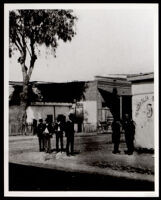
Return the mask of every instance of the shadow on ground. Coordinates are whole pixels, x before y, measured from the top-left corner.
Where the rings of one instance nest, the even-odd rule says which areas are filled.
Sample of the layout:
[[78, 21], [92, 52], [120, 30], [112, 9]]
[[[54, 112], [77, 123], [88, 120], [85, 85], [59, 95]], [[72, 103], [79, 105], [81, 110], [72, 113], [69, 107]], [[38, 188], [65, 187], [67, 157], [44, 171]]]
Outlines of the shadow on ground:
[[80, 173], [76, 172], [61, 171], [30, 166], [26, 166], [17, 164], [9, 163], [9, 190], [12, 191], [154, 191], [154, 183], [152, 182], [137, 180], [132, 180], [124, 178], [120, 178], [116, 177], [99, 175], [95, 174]]

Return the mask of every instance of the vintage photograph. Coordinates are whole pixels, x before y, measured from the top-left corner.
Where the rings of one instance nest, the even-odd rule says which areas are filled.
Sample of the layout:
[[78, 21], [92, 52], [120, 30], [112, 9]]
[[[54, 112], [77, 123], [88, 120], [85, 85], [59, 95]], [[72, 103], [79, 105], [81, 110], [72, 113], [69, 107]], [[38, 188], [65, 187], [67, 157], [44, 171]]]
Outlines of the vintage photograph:
[[158, 4], [52, 4], [4, 4], [5, 36], [5, 117], [5, 145], [4, 149], [5, 165], [5, 194], [9, 196], [63, 196], [120, 196], [158, 196], [158, 166], [158, 79]]

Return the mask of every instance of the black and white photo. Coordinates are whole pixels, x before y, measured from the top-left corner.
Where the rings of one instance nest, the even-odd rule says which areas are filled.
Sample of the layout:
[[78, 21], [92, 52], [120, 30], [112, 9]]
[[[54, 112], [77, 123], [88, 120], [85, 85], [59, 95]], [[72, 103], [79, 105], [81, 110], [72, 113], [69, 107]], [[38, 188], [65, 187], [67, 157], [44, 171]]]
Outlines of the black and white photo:
[[5, 104], [4, 123], [4, 156], [5, 196], [87, 196], [92, 197], [96, 196], [111, 197], [156, 197], [159, 193], [159, 180], [158, 151], [159, 147], [158, 114], [158, 4], [78, 4], [51, 4], [4, 4], [4, 31], [5, 35], [4, 64], [4, 100]]

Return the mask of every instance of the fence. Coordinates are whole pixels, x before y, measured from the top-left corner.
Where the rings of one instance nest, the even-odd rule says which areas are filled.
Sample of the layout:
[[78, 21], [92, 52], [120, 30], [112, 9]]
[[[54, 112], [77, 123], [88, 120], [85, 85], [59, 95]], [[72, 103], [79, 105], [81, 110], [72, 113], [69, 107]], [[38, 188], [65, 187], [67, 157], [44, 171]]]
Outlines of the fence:
[[[21, 127], [19, 123], [9, 123], [9, 135], [12, 136], [19, 135], [23, 135], [22, 130], [22, 125]], [[26, 134], [24, 135], [33, 135], [33, 125], [31, 124], [27, 124], [26, 129]]]

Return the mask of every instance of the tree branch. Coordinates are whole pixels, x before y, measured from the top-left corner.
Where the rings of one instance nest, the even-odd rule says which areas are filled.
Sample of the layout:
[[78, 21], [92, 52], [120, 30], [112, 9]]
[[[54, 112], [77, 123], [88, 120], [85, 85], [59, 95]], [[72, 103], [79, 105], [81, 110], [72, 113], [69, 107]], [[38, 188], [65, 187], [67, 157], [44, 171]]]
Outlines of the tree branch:
[[[27, 76], [27, 68], [25, 64], [26, 56], [26, 43], [23, 35], [19, 33], [20, 35], [20, 36], [19, 36], [17, 32], [16, 33], [16, 37], [17, 35], [16, 40], [17, 38], [17, 43], [15, 43], [18, 48], [19, 48], [21, 55], [18, 60], [18, 61], [21, 65], [23, 78], [23, 82], [26, 82]], [[21, 44], [21, 39], [22, 41], [23, 44]], [[22, 37], [20, 40], [20, 37], [21, 36]]]
[[21, 43], [20, 39], [17, 32], [16, 33], [17, 38], [16, 36], [16, 38], [18, 43], [20, 46], [23, 52], [23, 47]]
[[28, 73], [29, 80], [31, 77], [31, 76], [34, 66], [35, 62], [37, 58], [36, 53], [35, 55], [35, 50], [34, 43], [35, 43], [32, 37], [31, 37], [30, 41], [31, 55], [30, 65]]
[[30, 57], [32, 56], [30, 51], [26, 43], [26, 47], [29, 53]]
[[22, 55], [22, 50], [16, 40], [15, 43], [15, 44]]

